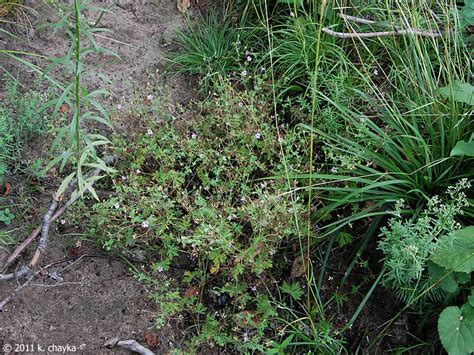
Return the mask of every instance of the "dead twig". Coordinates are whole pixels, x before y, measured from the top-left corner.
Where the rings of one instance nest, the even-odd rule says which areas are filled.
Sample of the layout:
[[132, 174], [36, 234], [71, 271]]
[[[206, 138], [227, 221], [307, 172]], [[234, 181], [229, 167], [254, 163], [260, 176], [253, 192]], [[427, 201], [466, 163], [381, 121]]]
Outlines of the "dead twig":
[[48, 288], [52, 288], [60, 286], [75, 285], [84, 286], [84, 282], [82, 281], [80, 282], [62, 282], [54, 284], [30, 284], [30, 287], [39, 287]]
[[22, 266], [20, 270], [19, 271], [7, 274], [0, 274], [0, 283], [9, 281], [20, 278], [25, 276], [32, 271], [26, 266]]
[[366, 32], [362, 33], [356, 32], [348, 32], [350, 33], [342, 32], [337, 32], [325, 27], [321, 30], [329, 35], [339, 38], [370, 38], [390, 36], [398, 36], [409, 35], [420, 36], [425, 37], [436, 38], [442, 35], [442, 33], [429, 31], [425, 31], [413, 29], [397, 30], [390, 31], [372, 32]]
[[427, 31], [417, 29], [409, 28], [404, 29], [384, 23], [379, 23], [375, 21], [363, 18], [348, 15], [339, 13], [338, 16], [347, 21], [357, 23], [369, 25], [378, 25], [386, 27], [393, 27], [393, 30], [388, 31], [366, 32], [338, 32], [333, 30], [328, 27], [321, 28], [323, 32], [334, 37], [341, 38], [371, 38], [391, 36], [399, 36], [410, 35], [433, 38], [436, 38], [444, 34], [443, 32]]
[[[30, 244], [34, 241], [41, 231], [41, 226], [36, 227], [29, 236], [29, 237], [25, 239], [22, 243], [18, 245], [8, 258], [2, 269], [5, 270], [13, 263]], [[1, 278], [0, 281], [1, 283]]]
[[37, 249], [29, 265], [31, 269], [34, 268], [38, 262], [40, 257], [44, 252], [46, 248], [47, 241], [49, 237], [49, 230], [50, 224], [52, 219], [51, 218], [58, 205], [58, 200], [57, 202], [56, 196], [53, 196], [53, 201], [50, 206], [50, 207], [44, 217], [43, 221], [43, 225], [41, 231], [41, 237], [39, 241]]
[[4, 306], [9, 302], [24, 288], [30, 284], [35, 277], [42, 272], [47, 269], [55, 265], [65, 262], [65, 260], [59, 260], [61, 261], [56, 261], [49, 264], [45, 266], [32, 274], [31, 270], [24, 266], [23, 268], [27, 268], [28, 269], [27, 273], [31, 273], [25, 282], [17, 287], [11, 292], [9, 296], [8, 296], [0, 302], [0, 311], [2, 311]]
[[[0, 302], [0, 311], [2, 311], [2, 308], [9, 302], [24, 288], [30, 284], [37, 275], [50, 268], [56, 265], [68, 262], [73, 261], [72, 263], [64, 267], [61, 271], [63, 271], [69, 268], [73, 265], [77, 263], [84, 258], [89, 257], [104, 257], [108, 258], [109, 257], [104, 255], [98, 254], [83, 254], [83, 255], [71, 257], [53, 262], [45, 266], [39, 270], [33, 273], [31, 269], [25, 266], [22, 267], [19, 272], [4, 275], [0, 275], [0, 282], [3, 281], [1, 277], [8, 278], [7, 281], [20, 278], [25, 276], [29, 274], [27, 280], [12, 291], [10, 295]], [[70, 284], [79, 284], [72, 282], [62, 282], [55, 285], [42, 285], [45, 287], [53, 287], [61, 285]], [[82, 279], [80, 283], [82, 286]], [[39, 285], [35, 284], [35, 286], [41, 286]]]
[[146, 355], [155, 355], [152, 351], [138, 343], [136, 340], [120, 340], [117, 336], [106, 341], [103, 345], [103, 347], [105, 347], [109, 349], [111, 349], [115, 347], [119, 347], [125, 350], [131, 351], [139, 354]]
[[[8, 258], [1, 270], [6, 270], [36, 238], [41, 231], [42, 236], [37, 249], [32, 259], [29, 264], [33, 268], [37, 263], [42, 253], [44, 252], [48, 238], [49, 227], [51, 223], [55, 221], [66, 211], [69, 206], [73, 204], [79, 199], [80, 195], [78, 192], [74, 193], [72, 191], [77, 183], [77, 179], [73, 179], [68, 186], [64, 194], [72, 194], [67, 203], [66, 203], [53, 214], [52, 213], [57, 209], [58, 203], [55, 196], [46, 214], [43, 219], [43, 225], [35, 228], [28, 238], [23, 241], [20, 245], [18, 245]], [[4, 275], [0, 274], [0, 283], [11, 280], [13, 273]], [[85, 176], [85, 179], [93, 176], [97, 176], [102, 170], [100, 169], [96, 169]], [[104, 159], [105, 163], [109, 164], [115, 161], [116, 157], [111, 156]], [[92, 183], [84, 188], [84, 192], [88, 191], [92, 185]], [[18, 277], [24, 276], [27, 273], [21, 274], [17, 273]]]
[[371, 25], [376, 23], [375, 21], [363, 18], [361, 18], [344, 14], [340, 13], [339, 12], [338, 16], [345, 20], [357, 23], [366, 24], [371, 24]]

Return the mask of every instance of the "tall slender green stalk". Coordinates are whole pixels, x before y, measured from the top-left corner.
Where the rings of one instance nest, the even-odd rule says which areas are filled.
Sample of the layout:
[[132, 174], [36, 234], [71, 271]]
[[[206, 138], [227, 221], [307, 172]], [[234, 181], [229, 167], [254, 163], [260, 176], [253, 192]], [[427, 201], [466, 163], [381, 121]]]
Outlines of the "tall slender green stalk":
[[[60, 149], [60, 153], [47, 165], [46, 171], [59, 163], [61, 172], [70, 160], [74, 156], [76, 169], [66, 177], [57, 192], [58, 195], [62, 193], [71, 181], [76, 177], [79, 189], [81, 196], [87, 188], [97, 199], [97, 197], [91, 183], [101, 177], [84, 178], [82, 173], [83, 167], [98, 168], [106, 172], [114, 171], [97, 155], [97, 148], [109, 146], [110, 142], [103, 134], [89, 132], [84, 125], [85, 121], [93, 120], [112, 128], [108, 113], [96, 98], [107, 93], [104, 89], [95, 90], [90, 93], [81, 83], [81, 78], [84, 71], [84, 59], [86, 55], [93, 53], [103, 53], [116, 55], [112, 52], [97, 45], [93, 35], [106, 29], [92, 28], [83, 17], [82, 11], [89, 7], [89, 0], [74, 0], [72, 11], [67, 12], [58, 23], [50, 25], [57, 30], [62, 29], [66, 31], [71, 41], [71, 48], [63, 58], [56, 58], [55, 62], [63, 65], [66, 70], [71, 72], [74, 78], [69, 85], [64, 85], [60, 97], [49, 102], [46, 106], [53, 107], [54, 113], [58, 113], [61, 106], [65, 104], [72, 109], [72, 119], [69, 125], [57, 129], [56, 137], [52, 145], [52, 151]], [[86, 50], [82, 50], [81, 36], [86, 38], [90, 45]], [[74, 28], [70, 29], [69, 22], [71, 17], [74, 18]], [[75, 67], [71, 68], [70, 62], [74, 62]], [[66, 146], [65, 150], [61, 148], [62, 144]], [[101, 11], [110, 11], [105, 8]], [[88, 111], [83, 108], [90, 108]]]
[[75, 103], [74, 122], [76, 145], [76, 151], [77, 167], [79, 167], [80, 162], [81, 148], [80, 141], [81, 143], [80, 116], [81, 105], [80, 86], [80, 77], [81, 73], [80, 70], [81, 49], [80, 32], [80, 28], [79, 24], [81, 15], [79, 7], [79, 0], [74, 0], [74, 7], [75, 29]]
[[[317, 32], [316, 59], [313, 74], [311, 78], [311, 92], [312, 98], [310, 127], [314, 127], [315, 116], [318, 103], [317, 86], [317, 80], [318, 76], [320, 59], [321, 37], [322, 29], [324, 21], [324, 13], [326, 9], [327, 1], [325, 0], [321, 0], [319, 15], [319, 18], [315, 22], [319, 24]], [[311, 238], [312, 231], [311, 214], [312, 206], [313, 202], [312, 197], [312, 189], [309, 187], [307, 209], [308, 213], [307, 222], [307, 242], [306, 246], [307, 260], [307, 272], [306, 274], [308, 287], [307, 290], [307, 307], [310, 312], [311, 308], [311, 293], [310, 291], [313, 277], [312, 266], [310, 256], [310, 252], [312, 243]], [[312, 186], [313, 172], [314, 140], [315, 134], [311, 129], [310, 136], [309, 172], [308, 187]], [[324, 312], [321, 308], [319, 313], [324, 314]]]

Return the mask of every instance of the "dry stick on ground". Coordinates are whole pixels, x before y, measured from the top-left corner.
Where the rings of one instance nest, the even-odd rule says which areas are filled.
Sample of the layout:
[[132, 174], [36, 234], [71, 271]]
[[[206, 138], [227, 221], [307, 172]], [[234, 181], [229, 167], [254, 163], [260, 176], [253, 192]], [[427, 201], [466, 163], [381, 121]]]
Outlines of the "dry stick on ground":
[[[9, 296], [8, 296], [0, 302], [0, 311], [2, 311], [4, 306], [9, 302], [24, 288], [39, 274], [45, 270], [57, 264], [63, 263], [66, 260], [59, 260], [61, 261], [56, 261], [51, 263], [47, 265], [35, 272], [30, 274], [25, 282], [17, 287], [11, 292]], [[27, 270], [30, 271], [30, 269]]]
[[[400, 29], [396, 28], [390, 31], [370, 32], [363, 33], [355, 32], [338, 32], [334, 31], [327, 27], [323, 27], [322, 31], [329, 35], [339, 38], [371, 38], [389, 36], [398, 36], [409, 35], [420, 36], [425, 37], [436, 38], [442, 35], [442, 32], [426, 31], [415, 29], [410, 28], [404, 29]], [[373, 25], [378, 23], [371, 20], [343, 14], [339, 14], [339, 17], [352, 22], [364, 24], [368, 24]]]
[[102, 346], [111, 349], [115, 347], [119, 347], [125, 350], [126, 350], [138, 353], [144, 355], [154, 355], [154, 353], [147, 348], [138, 343], [136, 340], [120, 340], [120, 339], [116, 337], [108, 340]]
[[341, 32], [337, 32], [325, 27], [321, 30], [329, 35], [339, 38], [371, 38], [388, 36], [411, 35], [420, 36], [425, 37], [436, 38], [442, 35], [441, 33], [437, 32], [425, 31], [413, 29], [398, 30], [377, 32], [360, 33], [356, 32], [349, 33]]
[[[33, 273], [29, 268], [25, 267], [30, 274], [25, 282], [17, 287], [4, 299], [0, 303], [0, 311], [2, 311], [4, 306], [9, 302], [23, 289], [31, 283], [36, 276], [51, 267], [60, 264], [73, 260], [73, 262], [62, 269], [63, 271], [75, 264], [85, 257], [109, 257], [104, 255], [96, 254], [84, 254], [82, 255], [68, 258], [53, 262], [43, 267], [39, 270]], [[53, 287], [65, 285], [78, 284], [79, 283], [70, 282], [62, 282], [58, 284], [48, 285], [34, 285], [36, 286], [49, 287]], [[79, 284], [83, 285], [82, 284], [82, 280]]]
[[[66, 211], [68, 207], [76, 202], [81, 195], [77, 192], [71, 194], [72, 195], [67, 203], [66, 203], [54, 213], [58, 205], [55, 196], [43, 220], [43, 225], [36, 228], [26, 240], [20, 244], [10, 256], [3, 268], [4, 270], [13, 263], [32, 241], [36, 238], [40, 231], [42, 235], [40, 239], [38, 247], [32, 259], [29, 264], [30, 267], [23, 266], [19, 271], [8, 274], [0, 274], [0, 283], [8, 281], [22, 277], [30, 273], [32, 268], [38, 263], [39, 258], [44, 252], [49, 234], [49, 225], [56, 220]], [[85, 176], [85, 179], [99, 175], [102, 169], [97, 168], [89, 174]], [[69, 185], [65, 192], [68, 193], [72, 191], [77, 183], [77, 179], [74, 179]], [[115, 161], [116, 157], [111, 156], [104, 159], [105, 163], [109, 164]], [[86, 192], [92, 187], [93, 183], [92, 181], [90, 184], [85, 187], [84, 192]]]

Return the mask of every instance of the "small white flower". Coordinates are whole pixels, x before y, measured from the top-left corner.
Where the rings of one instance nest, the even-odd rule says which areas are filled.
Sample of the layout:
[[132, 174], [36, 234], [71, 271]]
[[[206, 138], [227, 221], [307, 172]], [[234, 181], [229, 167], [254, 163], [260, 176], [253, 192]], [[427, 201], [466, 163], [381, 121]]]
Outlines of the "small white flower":
[[243, 197], [239, 200], [243, 203], [246, 201], [245, 197]]
[[374, 69], [373, 73], [376, 77], [379, 73], [377, 69]]
[[259, 132], [258, 131], [255, 135], [255, 137], [257, 140], [261, 138], [261, 133]]
[[161, 266], [160, 265], [157, 269], [158, 272], [160, 273], [164, 271], [163, 267]]
[[61, 225], [63, 225], [67, 222], [66, 221], [65, 219], [61, 219], [60, 221]]
[[231, 241], [227, 243], [227, 247], [230, 248], [232, 248], [233, 244], [232, 245], [232, 241]]
[[121, 176], [121, 180], [125, 181], [126, 179], [127, 181], [127, 177], [125, 176]]
[[122, 105], [120, 104], [118, 104], [117, 107], [118, 110], [121, 110], [122, 109]]
[[136, 171], [137, 174], [140, 174], [141, 172], [140, 168], [139, 170], [138, 168]]
[[192, 139], [196, 139], [197, 138], [197, 134], [195, 133], [194, 132], [191, 136]]
[[243, 107], [244, 106], [243, 102], [239, 102], [238, 105], [239, 107]]
[[147, 100], [151, 101], [152, 100], [154, 99], [154, 95], [150, 94], [147, 96]]
[[336, 167], [332, 167], [331, 170], [332, 173], [337, 173], [338, 172], [338, 168]]
[[150, 227], [150, 225], [148, 221], [146, 220], [142, 222], [141, 226], [146, 229]]
[[291, 17], [294, 17], [295, 16], [294, 12], [291, 11], [290, 14]]
[[255, 292], [257, 291], [257, 287], [256, 286], [252, 286], [251, 289], [254, 293]]
[[113, 207], [116, 209], [119, 209], [120, 207], [119, 203], [115, 203]]
[[147, 135], [151, 135], [149, 136], [153, 135], [153, 133], [152, 129], [149, 128], [147, 131]]
[[246, 59], [248, 61], [246, 62], [251, 62], [252, 60], [252, 58], [249, 54]]
[[247, 76], [248, 74], [247, 70], [243, 70], [241, 73], [242, 76]]

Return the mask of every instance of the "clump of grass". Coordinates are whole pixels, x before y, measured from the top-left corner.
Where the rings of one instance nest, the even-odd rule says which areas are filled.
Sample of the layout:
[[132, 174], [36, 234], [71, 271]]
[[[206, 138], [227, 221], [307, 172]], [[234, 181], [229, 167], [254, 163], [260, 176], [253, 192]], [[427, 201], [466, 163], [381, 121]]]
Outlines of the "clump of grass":
[[[255, 44], [250, 42], [254, 37], [254, 31], [248, 29], [244, 29], [233, 23], [228, 18], [220, 19], [217, 14], [212, 13], [199, 20], [194, 24], [189, 24], [189, 30], [178, 32], [176, 40], [179, 50], [176, 54], [172, 55], [169, 60], [174, 65], [176, 73], [183, 73], [200, 75], [201, 79], [201, 90], [206, 92], [214, 85], [223, 84], [226, 77], [241, 70], [241, 63], [246, 57], [248, 52]], [[241, 19], [240, 24], [245, 23], [245, 19]]]
[[[317, 134], [325, 145], [328, 161], [334, 171], [313, 176], [321, 181], [310, 188], [324, 193], [320, 196], [327, 199], [319, 212], [322, 219], [343, 206], [365, 206], [362, 210], [325, 227], [328, 231], [348, 225], [358, 219], [384, 213], [384, 206], [404, 198], [414, 210], [425, 204], [430, 197], [471, 173], [465, 158], [450, 156], [451, 149], [461, 140], [468, 140], [474, 126], [469, 118], [470, 107], [451, 98], [446, 99], [440, 92], [441, 87], [453, 84], [455, 80], [467, 83], [471, 75], [469, 68], [469, 58], [460, 38], [455, 35], [448, 41], [436, 41], [415, 37], [379, 39], [374, 43], [356, 42], [359, 65], [350, 64], [352, 74], [365, 84], [365, 91], [355, 86], [351, 89], [352, 95], [358, 99], [358, 106], [349, 106], [332, 90], [317, 93], [320, 103], [334, 108], [339, 114], [335, 117], [351, 129], [337, 136], [315, 127], [304, 126], [309, 130]], [[404, 16], [413, 16], [414, 24], [419, 13], [403, 11]], [[450, 18], [446, 16], [444, 28], [454, 26]], [[372, 59], [376, 57], [384, 61], [376, 63]], [[383, 85], [379, 82], [383, 77]]]

